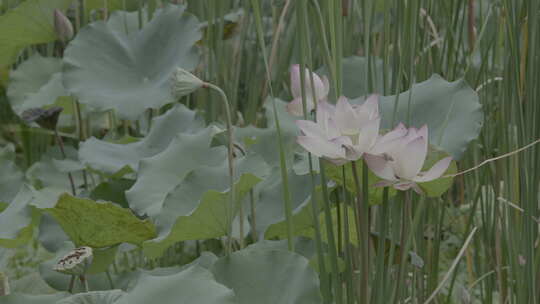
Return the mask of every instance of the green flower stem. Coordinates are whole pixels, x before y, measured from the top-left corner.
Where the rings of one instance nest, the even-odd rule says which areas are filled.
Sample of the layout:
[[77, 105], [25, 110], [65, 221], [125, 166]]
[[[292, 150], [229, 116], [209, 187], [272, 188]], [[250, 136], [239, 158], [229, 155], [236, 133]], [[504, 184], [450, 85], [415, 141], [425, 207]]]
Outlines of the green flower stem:
[[[226, 121], [228, 140], [228, 158], [230, 190], [229, 191], [230, 205], [228, 217], [227, 233], [228, 235], [227, 252], [228, 256], [232, 250], [232, 225], [234, 205], [235, 204], [234, 197], [234, 159], [233, 150], [234, 146], [233, 137], [232, 118], [230, 108], [230, 104], [228, 99], [225, 93], [222, 89], [217, 86], [210, 83], [205, 82], [202, 87], [208, 88], [214, 90], [218, 92], [224, 104], [225, 111], [226, 117]], [[241, 225], [240, 230], [240, 237], [243, 238], [243, 228]], [[239, 222], [243, 222], [242, 218]]]
[[399, 254], [400, 258], [400, 263], [397, 276], [396, 290], [395, 297], [396, 303], [398, 303], [401, 296], [401, 292], [404, 278], [405, 268], [407, 261], [405, 246], [406, 240], [409, 234], [409, 222], [410, 214], [411, 194], [408, 190], [405, 194], [404, 204], [402, 208], [401, 237], [400, 238], [400, 250]]
[[[54, 133], [61, 151], [62, 155], [64, 158], [65, 159], [67, 158], [64, 147], [64, 145], [63, 141], [61, 137], [58, 133], [57, 129], [55, 127], [54, 132]], [[71, 173], [69, 172], [67, 172], [70, 183], [73, 196], [76, 196], [76, 190], [73, 177]]]
[[84, 287], [85, 292], [89, 292], [89, 288], [88, 281], [85, 276], [86, 275], [81, 275], [79, 278]]
[[288, 172], [284, 149], [280, 123], [277, 110], [271, 79], [270, 66], [267, 59], [265, 42], [260, 1], [256, 0], [251, 0], [250, 2], [253, 10], [258, 41], [263, 57], [266, 75], [266, 82], [267, 80], [272, 103], [273, 114], [275, 121], [277, 133], [277, 137], [279, 152], [281, 177], [283, 186], [283, 196], [286, 222], [287, 224], [287, 229], [288, 249], [294, 252], [294, 237], [292, 221], [292, 205], [288, 179]]
[[73, 290], [76, 277], [75, 275], [72, 275], [70, 279], [70, 281], [68, 287], [68, 291], [69, 293], [73, 293]]
[[[384, 274], [386, 269], [384, 261], [385, 261], [385, 247], [387, 231], [387, 227], [389, 203], [388, 196], [389, 198], [389, 190], [387, 186], [383, 191], [383, 200], [378, 213], [377, 223], [379, 236], [377, 247], [376, 269], [376, 273], [374, 287], [374, 293], [372, 294], [371, 303], [383, 303], [384, 295]], [[388, 259], [388, 264], [392, 263], [392, 261]]]
[[[357, 161], [352, 161], [352, 168], [356, 190], [357, 200], [358, 227], [360, 227], [360, 231], [358, 231], [358, 238], [361, 252], [360, 263], [362, 274], [360, 288], [360, 292], [363, 303], [369, 303], [369, 229], [369, 201], [366, 199], [367, 195], [367, 187], [361, 189], [357, 168]], [[363, 172], [363, 186], [367, 184], [367, 172]], [[364, 166], [363, 171], [367, 169], [365, 165]]]

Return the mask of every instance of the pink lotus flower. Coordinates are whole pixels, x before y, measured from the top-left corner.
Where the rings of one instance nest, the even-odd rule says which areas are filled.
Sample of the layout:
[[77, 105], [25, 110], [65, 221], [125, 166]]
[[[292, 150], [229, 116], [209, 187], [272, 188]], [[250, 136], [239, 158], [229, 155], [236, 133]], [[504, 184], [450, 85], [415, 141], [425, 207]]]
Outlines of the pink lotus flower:
[[318, 107], [316, 114], [317, 121], [301, 120], [296, 121], [297, 126], [299, 127], [304, 135], [297, 138], [297, 142], [308, 151], [318, 157], [324, 158], [338, 165], [340, 165], [348, 161], [346, 157], [347, 153], [346, 152], [345, 144], [350, 144], [350, 140], [348, 137], [340, 135], [334, 121], [331, 117], [333, 107], [325, 102], [321, 102]]
[[[327, 100], [329, 89], [329, 82], [327, 76], [320, 77], [315, 73], [310, 73], [308, 69], [305, 69], [304, 78], [304, 86], [306, 97], [306, 108], [309, 113], [315, 109], [315, 104]], [[290, 68], [291, 86], [292, 95], [294, 99], [287, 106], [287, 111], [294, 116], [303, 116], [302, 91], [300, 69], [299, 65], [295, 64]], [[312, 86], [311, 77], [313, 77], [313, 88]]]
[[365, 154], [364, 158], [368, 166], [376, 175], [385, 180], [376, 184], [376, 186], [392, 186], [399, 190], [406, 190], [411, 188], [421, 195], [422, 191], [417, 183], [432, 181], [440, 177], [447, 169], [452, 161], [452, 157], [447, 157], [440, 160], [427, 171], [421, 172], [423, 166], [427, 155], [428, 145], [428, 127], [425, 125], [419, 129], [412, 127], [407, 130], [401, 123], [395, 129], [379, 139], [379, 146], [381, 150], [385, 150], [382, 155]]
[[375, 94], [367, 99], [365, 103], [359, 106], [354, 106], [349, 103], [346, 97], [340, 97], [336, 106], [331, 105], [325, 102], [320, 102], [317, 111], [317, 122], [301, 120], [296, 122], [304, 135], [298, 138], [298, 143], [314, 155], [328, 159], [337, 164], [342, 164], [348, 161], [354, 161], [360, 159], [364, 153], [369, 152], [375, 154], [384, 152], [389, 144], [384, 141], [378, 141], [380, 120], [378, 109], [378, 98]]

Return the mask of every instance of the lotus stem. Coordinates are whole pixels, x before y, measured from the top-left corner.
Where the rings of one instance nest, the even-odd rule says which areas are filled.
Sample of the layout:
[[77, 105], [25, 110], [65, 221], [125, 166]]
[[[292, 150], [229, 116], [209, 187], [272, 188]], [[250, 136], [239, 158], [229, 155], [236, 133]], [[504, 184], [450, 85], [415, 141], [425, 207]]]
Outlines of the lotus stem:
[[[218, 92], [224, 104], [225, 111], [226, 117], [226, 123], [228, 139], [228, 161], [230, 185], [229, 195], [230, 201], [230, 211], [229, 209], [227, 228], [228, 232], [227, 255], [230, 255], [232, 248], [232, 226], [234, 203], [234, 160], [233, 149], [234, 147], [233, 138], [232, 119], [229, 101], [225, 93], [222, 89], [215, 85], [210, 83], [205, 82], [202, 87], [208, 88], [214, 90]], [[242, 230], [240, 237], [244, 237], [243, 236]], [[242, 218], [239, 222], [243, 222]]]
[[[63, 158], [66, 159], [67, 157], [66, 153], [65, 152], [64, 145], [63, 141], [56, 128], [54, 129], [54, 133], [61, 151]], [[73, 177], [71, 173], [69, 172], [67, 172], [70, 183], [73, 196], [76, 196], [76, 190]]]

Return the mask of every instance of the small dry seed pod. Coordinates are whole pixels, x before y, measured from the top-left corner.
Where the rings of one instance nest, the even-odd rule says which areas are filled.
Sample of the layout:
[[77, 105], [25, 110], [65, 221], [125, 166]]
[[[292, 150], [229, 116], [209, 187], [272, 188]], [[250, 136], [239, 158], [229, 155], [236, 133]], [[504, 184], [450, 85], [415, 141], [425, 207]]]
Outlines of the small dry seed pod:
[[57, 264], [53, 268], [53, 270], [66, 274], [72, 275], [76, 275], [80, 276], [84, 275], [86, 271], [92, 262], [93, 254], [91, 247], [79, 247], [71, 251], [66, 255], [59, 260]]
[[74, 31], [73, 26], [71, 22], [59, 9], [55, 9], [54, 12], [54, 28], [57, 35], [61, 41], [66, 42], [71, 39], [74, 35]]
[[188, 71], [178, 67], [171, 77], [172, 87], [172, 94], [178, 98], [189, 94], [195, 91], [203, 86], [204, 82]]

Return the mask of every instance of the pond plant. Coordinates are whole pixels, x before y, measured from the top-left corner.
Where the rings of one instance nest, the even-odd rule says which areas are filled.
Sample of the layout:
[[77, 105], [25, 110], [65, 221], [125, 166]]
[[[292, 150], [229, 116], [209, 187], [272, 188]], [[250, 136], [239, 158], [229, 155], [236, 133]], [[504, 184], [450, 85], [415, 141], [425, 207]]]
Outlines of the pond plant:
[[515, 0], [366, 0], [219, 0], [0, 0], [0, 303], [91, 304], [203, 303], [207, 304], [430, 303], [540, 303], [540, 124], [540, 55], [540, 5], [537, 1]]

